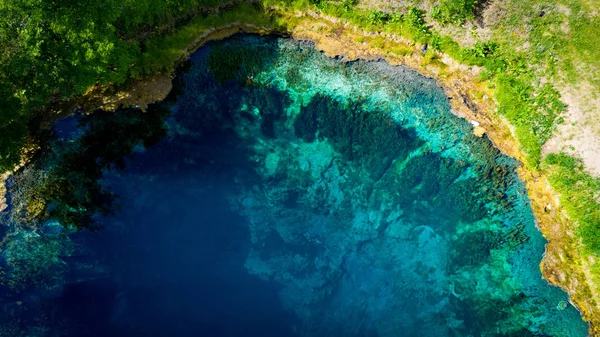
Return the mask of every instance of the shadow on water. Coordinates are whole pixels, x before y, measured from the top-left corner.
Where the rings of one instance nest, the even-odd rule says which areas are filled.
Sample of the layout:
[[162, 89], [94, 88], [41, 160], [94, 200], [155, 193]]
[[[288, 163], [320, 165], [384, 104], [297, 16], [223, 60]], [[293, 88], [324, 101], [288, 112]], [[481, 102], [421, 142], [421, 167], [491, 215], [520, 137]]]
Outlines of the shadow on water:
[[[24, 308], [40, 302], [45, 307], [38, 310], [49, 332], [41, 336], [206, 336], [210, 337], [265, 336], [543, 336], [585, 335], [585, 327], [573, 308], [566, 308], [565, 294], [541, 281], [538, 265], [545, 243], [533, 226], [533, 218], [512, 161], [504, 159], [491, 144], [471, 135], [468, 123], [450, 114], [447, 100], [439, 86], [417, 74], [379, 62], [342, 63], [326, 58], [305, 43], [271, 38], [242, 36], [202, 47], [183, 68], [168, 99], [144, 112], [134, 108], [64, 120], [56, 125], [57, 139], [49, 141], [44, 157], [33, 168], [16, 178], [17, 184], [35, 186], [40, 172], [48, 172], [43, 188], [33, 189], [33, 198], [15, 193], [14, 208], [25, 201], [51, 198], [41, 214], [65, 224], [86, 222], [102, 228], [96, 232], [83, 231], [69, 236], [76, 247], [63, 257], [52, 240], [39, 246], [45, 249], [40, 255], [68, 262], [69, 268], [58, 290], [39, 290], [39, 295], [26, 297]], [[20, 328], [36, 321], [33, 314], [25, 313]], [[31, 283], [51, 284], [46, 278], [32, 278]], [[12, 256], [31, 254], [13, 247]], [[3, 306], [4, 313], [17, 307], [12, 304]]]
[[[231, 209], [226, 195], [237, 188], [232, 179], [239, 177], [250, 182], [254, 179], [244, 144], [230, 128], [231, 124], [225, 112], [218, 118], [206, 118], [215, 111], [207, 109], [202, 111], [193, 110], [195, 118], [187, 119], [188, 126], [193, 125], [200, 136], [181, 136], [172, 141], [161, 140], [150, 150], [135, 153], [132, 160], [127, 160], [125, 171], [105, 173], [104, 182], [118, 197], [119, 213], [98, 220], [104, 228], [98, 233], [80, 233], [87, 247], [96, 246], [96, 251], [104, 252], [100, 258], [102, 264], [110, 267], [110, 278], [69, 285], [57, 300], [68, 321], [77, 322], [79, 326], [68, 336], [261, 336], [294, 336], [293, 328], [297, 322], [292, 314], [284, 310], [278, 297], [280, 285], [249, 274], [244, 266], [250, 245], [247, 220]], [[223, 97], [221, 109], [227, 111], [227, 100]]]
[[[70, 335], [85, 336], [256, 336], [271, 333], [277, 336], [292, 336], [291, 327], [294, 323], [292, 316], [282, 309], [277, 294], [279, 286], [247, 274], [244, 265], [249, 239], [244, 224], [245, 219], [230, 210], [217, 187], [209, 193], [192, 196], [174, 189], [165, 191], [162, 184], [143, 184], [135, 189], [140, 193], [166, 196], [159, 202], [136, 207], [133, 202], [123, 205], [124, 211], [114, 218], [114, 222], [123, 221], [128, 228], [125, 232], [109, 231], [100, 238], [107, 253], [104, 262], [112, 267], [111, 279], [69, 285], [61, 298], [57, 299], [70, 321], [80, 323], [80, 328]], [[186, 182], [179, 181], [180, 188]]]
[[[228, 113], [237, 105], [225, 92], [209, 107], [190, 107], [180, 118], [187, 118], [186, 126], [196, 132], [158, 140], [166, 134], [163, 122], [170, 107], [187, 84], [179, 80], [169, 98], [163, 103], [151, 106], [146, 114], [134, 109], [122, 109], [114, 114], [99, 112], [91, 116], [65, 119], [56, 125], [57, 142], [51, 141], [46, 145], [48, 154], [38, 165], [52, 167], [57, 176], [50, 178], [59, 188], [41, 190], [42, 195], [52, 193], [54, 203], [48, 207], [51, 218], [58, 215], [61, 220], [84, 219], [90, 224], [90, 216], [94, 216], [93, 226], [99, 225], [100, 231], [75, 233], [72, 237], [82, 250], [80, 264], [97, 266], [103, 271], [85, 278], [78, 270], [71, 270], [70, 280], [63, 286], [58, 294], [39, 298], [59, 319], [46, 319], [52, 325], [49, 336], [232, 336], [295, 336], [296, 317], [283, 308], [278, 295], [280, 284], [249, 274], [244, 265], [250, 246], [247, 219], [233, 210], [227, 198], [228, 192], [237, 188], [233, 181], [236, 177], [250, 183], [255, 178], [246, 151], [247, 142], [242, 142], [232, 128], [235, 122]], [[110, 199], [98, 209], [95, 195], [111, 195]], [[225, 87], [238, 88], [237, 82], [226, 79]], [[228, 77], [234, 69], [224, 69], [221, 74]], [[73, 188], [64, 188], [65, 178], [72, 183]], [[69, 212], [73, 209], [81, 210], [73, 216]]]
[[279, 285], [248, 274], [244, 264], [250, 245], [247, 220], [232, 210], [227, 200], [227, 192], [236, 188], [231, 181], [236, 174], [251, 179], [250, 167], [243, 168], [245, 160], [244, 149], [230, 131], [208, 123], [201, 129], [202, 137], [194, 139], [193, 152], [189, 143], [180, 140], [172, 142], [160, 141], [151, 151], [136, 153], [133, 160], [128, 160], [125, 171], [105, 174], [104, 184], [117, 194], [120, 211], [99, 221], [105, 227], [97, 233], [80, 233], [80, 242], [103, 254], [99, 258], [101, 264], [110, 267], [110, 278], [68, 285], [60, 298], [55, 300], [67, 321], [78, 323], [74, 331], [69, 331], [69, 336], [255, 336], [268, 334], [278, 336], [293, 336], [294, 317], [282, 308], [278, 297]]

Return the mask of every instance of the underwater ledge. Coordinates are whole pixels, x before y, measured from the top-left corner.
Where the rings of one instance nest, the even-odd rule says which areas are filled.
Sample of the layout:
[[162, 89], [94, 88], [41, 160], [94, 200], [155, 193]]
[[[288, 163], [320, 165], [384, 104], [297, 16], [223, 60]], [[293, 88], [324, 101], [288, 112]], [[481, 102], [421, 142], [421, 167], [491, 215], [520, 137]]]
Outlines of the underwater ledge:
[[[304, 323], [300, 331], [309, 336], [345, 331], [344, 336], [362, 336], [363, 327], [386, 336], [409, 335], [445, 336], [457, 332], [467, 336], [585, 336], [588, 328], [564, 292], [543, 282], [538, 265], [546, 242], [536, 229], [524, 187], [515, 172], [518, 162], [501, 154], [488, 139], [477, 139], [467, 121], [452, 115], [448, 99], [436, 82], [406, 67], [393, 66], [383, 61], [340, 62], [318, 52], [312, 43], [289, 39], [245, 35], [210, 44], [195, 53], [177, 77], [171, 98], [152, 106], [144, 114], [138, 109], [119, 109], [117, 115], [103, 112], [65, 119], [56, 124], [57, 140], [46, 158], [66, 158], [55, 164], [42, 159], [30, 172], [14, 177], [24, 186], [40, 172], [47, 172], [52, 177], [40, 195], [54, 195], [55, 180], [81, 181], [81, 173], [94, 172], [95, 161], [120, 168], [105, 172], [102, 184], [120, 196], [121, 212], [99, 218], [103, 235], [81, 232], [70, 238], [97, 238], [102, 249], [118, 259], [99, 262], [103, 270], [114, 271], [118, 289], [123, 289], [121, 311], [132, 307], [129, 287], [147, 287], [146, 276], [175, 285], [183, 280], [172, 275], [198, 275], [189, 268], [207, 268], [204, 259], [214, 255], [210, 247], [226, 247], [225, 257], [234, 254], [236, 264], [218, 260], [215, 265], [245, 270], [263, 280], [275, 280], [284, 287], [279, 293], [282, 305], [293, 310]], [[223, 227], [208, 219], [227, 219], [231, 216], [212, 216], [219, 201], [227, 203], [242, 217]], [[57, 213], [59, 223], [78, 226], [83, 211], [66, 218]], [[231, 234], [247, 243], [241, 245], [225, 242], [209, 244], [212, 237], [228, 238]], [[102, 206], [86, 199], [76, 205], [59, 197], [69, 209]], [[123, 161], [112, 155], [133, 148], [132, 160]], [[13, 257], [21, 251], [13, 243], [6, 254]], [[99, 177], [83, 178], [93, 189]], [[199, 292], [188, 289], [186, 298], [197, 298]], [[248, 229], [237, 235], [234, 222]], [[205, 180], [210, 172], [220, 172], [218, 178]], [[147, 303], [160, 303], [160, 297], [150, 296]], [[120, 323], [130, 315], [124, 313], [114, 318]], [[197, 277], [190, 277], [186, 284], [199, 284]], [[227, 181], [230, 187], [214, 189]], [[171, 320], [168, 311], [160, 321]], [[117, 237], [105, 242], [103, 237]]]
[[[421, 46], [411, 44], [411, 48], [419, 52], [410, 57], [402, 57], [391, 53], [382, 48], [356, 41], [356, 36], [373, 36], [349, 26], [340, 31], [333, 22], [327, 18], [313, 14], [303, 17], [295, 26], [288, 30], [235, 23], [216, 28], [204, 34], [187, 49], [183, 51], [181, 61], [207, 42], [226, 38], [241, 32], [265, 35], [274, 34], [287, 34], [297, 40], [309, 40], [315, 42], [317, 48], [330, 57], [337, 57], [346, 60], [367, 59], [384, 59], [393, 65], [405, 65], [436, 80], [445, 90], [451, 101], [453, 112], [458, 116], [477, 123], [485, 132], [494, 145], [505, 155], [522, 161], [524, 156], [518, 149], [518, 145], [506, 123], [495, 114], [495, 105], [492, 94], [476, 81], [476, 73], [470, 73], [468, 69], [448, 59], [443, 59], [453, 71], [448, 74], [448, 68], [433, 64], [423, 64], [423, 56], [420, 52]], [[556, 195], [550, 188], [545, 177], [522, 166], [518, 170], [520, 178], [526, 183], [529, 196], [539, 229], [548, 240], [545, 254], [540, 266], [546, 280], [564, 289], [570, 296], [575, 307], [579, 309], [584, 319], [591, 323], [590, 330], [592, 334], [598, 333], [598, 316], [597, 295], [586, 286], [589, 282], [583, 271], [577, 269], [575, 251], [568, 252], [573, 239], [567, 235], [570, 222], [559, 211]], [[121, 93], [122, 98], [107, 97], [92, 99], [84, 103], [90, 111], [92, 107], [113, 108], [121, 104], [142, 107], [150, 103], [162, 100], [171, 90], [170, 86], [163, 86], [164, 91], [156, 93], [150, 98], [138, 95], [132, 92], [138, 90], [134, 87], [129, 95]], [[380, 35], [402, 45], [411, 43], [388, 35]], [[152, 78], [152, 81], [172, 81], [172, 76]], [[316, 21], [322, 27], [318, 31], [313, 28]], [[143, 80], [136, 83], [140, 88], [147, 83]], [[483, 94], [476, 98], [472, 94], [473, 90]]]
[[[236, 22], [213, 28], [202, 34], [191, 44], [181, 52], [177, 66], [187, 59], [191, 54], [208, 42], [221, 40], [240, 33], [287, 36], [300, 40], [313, 41], [318, 49], [330, 57], [349, 61], [361, 59], [368, 60], [384, 59], [392, 65], [403, 65], [435, 80], [442, 87], [449, 98], [454, 114], [471, 122], [478, 129], [473, 132], [485, 134], [502, 153], [525, 163], [525, 155], [519, 149], [519, 145], [511, 130], [509, 123], [497, 114], [497, 105], [490, 90], [477, 79], [479, 67], [474, 66], [466, 67], [443, 54], [441, 62], [427, 62], [421, 46], [401, 37], [384, 34], [369, 33], [345, 22], [341, 27], [339, 20], [313, 12], [292, 12], [278, 7], [279, 15], [294, 23], [287, 28], [262, 26]], [[519, 176], [525, 183], [538, 228], [547, 240], [546, 251], [540, 264], [543, 277], [550, 283], [561, 288], [568, 293], [572, 303], [580, 312], [584, 320], [590, 323], [590, 335], [600, 335], [600, 294], [595, 292], [591, 275], [582, 266], [572, 231], [572, 222], [560, 207], [557, 193], [551, 188], [545, 175], [522, 165], [517, 170]], [[119, 105], [144, 107], [151, 103], [164, 99], [171, 90], [171, 82], [176, 73], [136, 81], [130, 90], [108, 96], [92, 95], [79, 104], [88, 111], [98, 108], [113, 110]], [[148, 88], [148, 80], [152, 81], [151, 88], [163, 88], [149, 96], [138, 94]], [[392, 52], [394, 48], [409, 48], [414, 52], [407, 56]]]

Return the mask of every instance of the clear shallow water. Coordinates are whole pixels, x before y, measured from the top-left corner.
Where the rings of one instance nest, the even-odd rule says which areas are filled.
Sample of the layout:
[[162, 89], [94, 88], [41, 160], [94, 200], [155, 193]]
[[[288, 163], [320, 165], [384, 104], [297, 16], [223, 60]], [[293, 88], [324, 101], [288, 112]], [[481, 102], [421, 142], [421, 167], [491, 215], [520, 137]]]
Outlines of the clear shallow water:
[[[544, 239], [536, 230], [524, 187], [515, 174], [516, 162], [500, 154], [487, 140], [474, 137], [468, 122], [452, 116], [447, 98], [435, 82], [406, 69], [379, 62], [342, 63], [319, 54], [310, 44], [284, 39], [241, 36], [201, 48], [179, 78], [171, 97], [151, 111], [168, 109], [166, 136], [151, 147], [136, 146], [134, 153], [123, 162], [124, 170], [106, 171], [101, 185], [119, 195], [119, 210], [113, 215], [97, 218], [102, 231], [73, 235], [71, 251], [59, 257], [68, 263], [54, 287], [24, 291], [19, 298], [39, 312], [51, 310], [61, 319], [45, 321], [46, 335], [98, 336], [585, 336], [587, 328], [575, 309], [566, 303], [567, 295], [542, 280], [538, 265], [543, 253]], [[57, 124], [57, 149], [94, 129], [94, 122], [114, 117], [99, 114], [76, 128], [72, 119]], [[151, 131], [160, 123], [146, 121], [160, 114], [123, 111], [120, 115], [137, 120]], [[116, 121], [106, 138], [134, 132]], [[18, 254], [14, 248], [5, 250], [5, 254]]]

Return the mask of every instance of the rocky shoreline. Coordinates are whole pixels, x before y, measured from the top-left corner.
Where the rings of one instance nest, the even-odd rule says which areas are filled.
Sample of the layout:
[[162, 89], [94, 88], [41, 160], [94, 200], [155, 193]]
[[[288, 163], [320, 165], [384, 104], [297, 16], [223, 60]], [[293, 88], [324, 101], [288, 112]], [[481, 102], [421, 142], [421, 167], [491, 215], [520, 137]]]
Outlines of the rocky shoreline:
[[[508, 123], [496, 114], [497, 106], [486, 83], [478, 81], [479, 68], [462, 65], [442, 54], [436, 62], [427, 62], [423, 47], [394, 36], [365, 32], [335, 19], [312, 13], [283, 13], [293, 18], [294, 26], [287, 31], [239, 23], [233, 23], [217, 28], [210, 29], [196, 39], [189, 47], [182, 51], [180, 61], [184, 60], [198, 48], [209, 41], [220, 40], [241, 32], [256, 34], [289, 34], [295, 39], [313, 41], [318, 49], [331, 57], [337, 57], [349, 61], [360, 59], [384, 59], [394, 65], [404, 65], [436, 80], [445, 90], [455, 114], [470, 121], [475, 126], [474, 131], [481, 136], [484, 132], [499, 150], [506, 155], [523, 161], [524, 156], [519, 150], [519, 145], [513, 136]], [[548, 241], [545, 254], [540, 266], [545, 279], [549, 282], [564, 289], [570, 296], [572, 302], [580, 311], [584, 319], [590, 323], [590, 334], [600, 336], [600, 309], [596, 304], [600, 301], [590, 285], [591, 281], [584, 268], [585, 262], [578, 256], [572, 223], [560, 209], [557, 195], [550, 187], [545, 176], [521, 166], [519, 176], [525, 182], [539, 229]], [[133, 82], [129, 89], [106, 95], [106, 91], [101, 88], [93, 88], [77, 104], [88, 111], [98, 108], [113, 110], [121, 106], [138, 106], [143, 109], [149, 104], [164, 99], [171, 90], [172, 75], [162, 75]], [[399, 47], [410, 48], [412, 52], [400, 55], [391, 51]], [[5, 194], [4, 184], [1, 185], [0, 196]], [[9, 175], [4, 173], [2, 181]]]
[[[313, 40], [317, 47], [331, 57], [343, 57], [348, 60], [382, 58], [395, 65], [404, 65], [435, 79], [445, 90], [449, 98], [455, 114], [470, 121], [474, 126], [474, 132], [481, 134], [482, 130], [501, 152], [522, 162], [525, 156], [519, 150], [519, 146], [512, 134], [508, 123], [496, 114], [497, 105], [494, 101], [492, 92], [482, 83], [478, 81], [479, 68], [475, 67], [466, 67], [446, 56], [441, 56], [445, 66], [435, 65], [423, 65], [422, 61], [425, 55], [421, 52], [423, 46], [413, 45], [414, 51], [410, 56], [400, 57], [380, 48], [356, 42], [356, 37], [360, 32], [350, 27], [346, 27], [341, 34], [329, 34], [311, 29], [309, 25], [300, 24], [292, 34], [293, 38]], [[525, 182], [538, 227], [548, 242], [544, 256], [540, 266], [545, 279], [552, 284], [560, 287], [569, 294], [572, 302], [586, 321], [590, 322], [590, 334], [595, 335], [600, 334], [599, 320], [598, 295], [593, 293], [590, 279], [583, 269], [575, 247], [572, 223], [560, 209], [557, 194], [551, 188], [545, 176], [521, 166], [518, 172], [521, 179]], [[385, 39], [400, 43], [406, 43], [399, 39], [383, 34]], [[327, 22], [322, 17], [320, 22]], [[333, 29], [333, 22], [329, 28]]]

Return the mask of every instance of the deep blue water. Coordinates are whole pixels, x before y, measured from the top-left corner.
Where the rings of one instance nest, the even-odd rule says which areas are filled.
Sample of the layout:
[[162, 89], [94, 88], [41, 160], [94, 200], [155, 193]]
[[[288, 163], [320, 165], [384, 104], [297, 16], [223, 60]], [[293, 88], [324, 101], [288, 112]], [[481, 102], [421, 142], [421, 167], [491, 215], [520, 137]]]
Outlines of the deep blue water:
[[[56, 235], [56, 222], [41, 224], [38, 237], [15, 226], [15, 234], [3, 252], [8, 265], [18, 257], [31, 267], [44, 260], [44, 275], [13, 274], [28, 277], [23, 290], [8, 292], [1, 298], [6, 320], [0, 322], [2, 335], [25, 336], [484, 336], [585, 336], [587, 327], [562, 291], [545, 283], [539, 270], [545, 242], [536, 228], [524, 187], [514, 171], [519, 163], [498, 153], [489, 140], [475, 137], [468, 122], [451, 115], [447, 98], [435, 82], [407, 69], [377, 62], [342, 63], [319, 54], [310, 44], [281, 38], [240, 36], [201, 48], [183, 69], [169, 98], [146, 113], [124, 109], [112, 115], [100, 112], [87, 118], [74, 117], [59, 122], [55, 128], [58, 137], [39, 166], [47, 171], [66, 166], [74, 173], [86, 166], [77, 156], [94, 147], [95, 164], [108, 160], [99, 185], [74, 190], [76, 194], [99, 188], [118, 194], [113, 215], [94, 215], [99, 231], [74, 233], [68, 240]], [[14, 177], [12, 193], [17, 206], [28, 185], [38, 171], [32, 169]], [[119, 145], [131, 141], [133, 153], [114, 147], [100, 146], [112, 142]], [[70, 158], [77, 158], [70, 166], [60, 165]], [[83, 184], [78, 178], [66, 181]]]
[[[127, 182], [129, 191], [136, 192], [135, 197], [127, 193], [120, 194], [132, 201], [123, 203], [123, 212], [110, 222], [117, 223], [125, 232], [106, 231], [100, 238], [95, 238], [106, 252], [102, 262], [111, 267], [110, 278], [74, 285], [68, 288], [60, 301], [73, 316], [73, 320], [81, 323], [86, 328], [79, 331], [79, 335], [96, 336], [254, 336], [269, 331], [278, 336], [291, 336], [295, 321], [293, 316], [282, 308], [277, 296], [280, 286], [273, 282], [265, 282], [247, 273], [244, 267], [244, 260], [249, 248], [247, 231], [244, 225], [246, 220], [230, 210], [219, 190], [231, 188], [224, 177], [213, 177], [199, 179], [182, 176], [178, 174], [162, 175], [159, 182]], [[139, 197], [149, 198], [144, 205], [133, 200]], [[208, 184], [214, 186], [212, 190], [205, 190]]]

